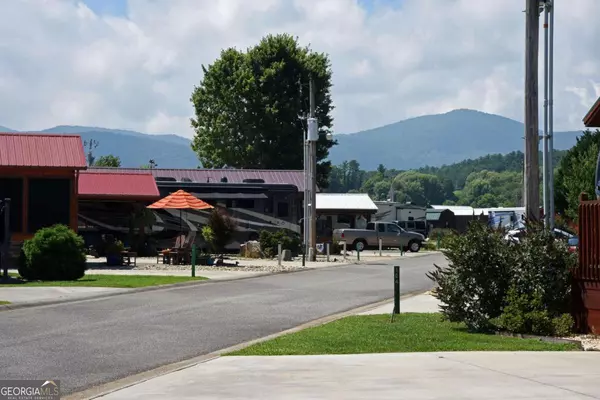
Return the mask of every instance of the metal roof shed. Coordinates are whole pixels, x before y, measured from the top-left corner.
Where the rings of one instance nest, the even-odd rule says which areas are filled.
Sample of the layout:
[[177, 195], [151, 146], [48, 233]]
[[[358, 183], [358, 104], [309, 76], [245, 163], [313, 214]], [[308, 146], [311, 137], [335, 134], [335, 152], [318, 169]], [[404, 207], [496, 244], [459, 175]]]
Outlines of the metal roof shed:
[[377, 212], [378, 208], [368, 195], [363, 193], [317, 193], [316, 198], [316, 208], [317, 212], [329, 212], [333, 211], [358, 212], [373, 214]]
[[67, 225], [76, 231], [77, 227], [77, 173], [87, 167], [81, 137], [76, 135], [54, 135], [31, 133], [0, 133], [0, 198], [11, 198], [10, 228], [14, 241], [19, 242], [32, 236], [38, 229], [59, 223]]

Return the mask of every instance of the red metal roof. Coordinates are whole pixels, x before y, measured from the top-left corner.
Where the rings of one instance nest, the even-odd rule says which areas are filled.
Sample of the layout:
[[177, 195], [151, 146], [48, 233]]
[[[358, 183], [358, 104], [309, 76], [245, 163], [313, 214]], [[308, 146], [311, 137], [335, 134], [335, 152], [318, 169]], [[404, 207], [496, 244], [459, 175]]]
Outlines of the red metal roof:
[[136, 173], [110, 172], [96, 172], [88, 170], [80, 172], [78, 183], [78, 193], [81, 198], [124, 199], [134, 199], [154, 200], [159, 198], [160, 196], [154, 177], [148, 173], [142, 174]]
[[11, 133], [0, 133], [0, 167], [45, 167], [79, 169], [86, 169], [86, 160], [83, 148], [81, 137], [74, 135], [59, 135]]
[[594, 104], [585, 116], [583, 120], [585, 126], [589, 128], [592, 127], [600, 127], [600, 98], [598, 98]]
[[153, 169], [131, 168], [91, 168], [90, 171], [111, 172], [117, 171], [129, 173], [150, 173], [155, 177], [171, 177], [181, 182], [182, 178], [188, 178], [195, 182], [204, 183], [209, 182], [211, 183], [220, 182], [223, 177], [227, 178], [228, 183], [242, 183], [246, 179], [263, 179], [266, 184], [288, 184], [295, 185], [300, 192], [304, 190], [303, 170], [283, 170], [239, 169]]

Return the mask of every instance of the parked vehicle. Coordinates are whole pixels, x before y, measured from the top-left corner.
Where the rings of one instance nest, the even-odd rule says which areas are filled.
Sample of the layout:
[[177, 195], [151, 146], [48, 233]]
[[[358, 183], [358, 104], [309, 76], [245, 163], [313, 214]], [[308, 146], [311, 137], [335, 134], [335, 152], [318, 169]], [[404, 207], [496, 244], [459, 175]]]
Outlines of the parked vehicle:
[[416, 232], [422, 234], [426, 238], [428, 237], [429, 231], [426, 220], [412, 221], [403, 221], [397, 220], [393, 222], [401, 228], [407, 231], [412, 232]]
[[576, 253], [578, 250], [579, 242], [579, 238], [576, 236], [572, 236], [574, 237], [569, 238], [567, 242], [568, 248], [570, 253]]
[[[526, 227], [522, 226], [516, 229], [508, 231], [505, 237], [505, 240], [515, 242], [513, 243], [518, 243], [520, 239], [526, 232], [525, 228]], [[559, 240], [569, 240], [575, 236], [575, 235], [562, 229], [554, 228], [553, 231], [555, 237]]]
[[333, 239], [336, 243], [341, 241], [351, 245], [352, 248], [358, 251], [362, 251], [367, 248], [377, 248], [379, 245], [379, 239], [381, 238], [383, 247], [395, 247], [414, 252], [419, 251], [425, 238], [422, 234], [415, 232], [409, 232], [390, 222], [371, 222], [367, 224], [366, 229], [336, 229], [333, 233]]

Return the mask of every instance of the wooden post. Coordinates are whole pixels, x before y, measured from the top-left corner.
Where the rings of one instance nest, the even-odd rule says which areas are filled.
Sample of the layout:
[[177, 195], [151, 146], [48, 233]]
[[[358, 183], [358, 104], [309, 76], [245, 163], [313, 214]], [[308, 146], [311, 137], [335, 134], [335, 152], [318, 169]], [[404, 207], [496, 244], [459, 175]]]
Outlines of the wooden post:
[[524, 180], [524, 196], [525, 214], [528, 221], [538, 221], [540, 217], [539, 204], [539, 141], [538, 88], [538, 60], [539, 38], [539, 0], [526, 0], [526, 10], [525, 81], [525, 135]]

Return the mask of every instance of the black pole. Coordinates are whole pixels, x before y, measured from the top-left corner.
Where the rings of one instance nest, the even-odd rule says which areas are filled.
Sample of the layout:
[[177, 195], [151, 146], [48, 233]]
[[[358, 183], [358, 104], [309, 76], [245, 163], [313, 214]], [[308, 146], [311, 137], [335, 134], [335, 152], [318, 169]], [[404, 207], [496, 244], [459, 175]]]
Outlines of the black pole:
[[398, 266], [394, 266], [394, 307], [393, 314], [399, 314], [400, 312], [400, 267]]

